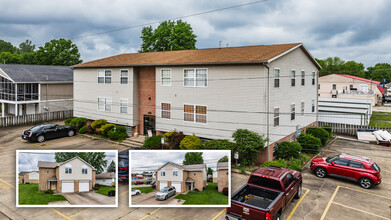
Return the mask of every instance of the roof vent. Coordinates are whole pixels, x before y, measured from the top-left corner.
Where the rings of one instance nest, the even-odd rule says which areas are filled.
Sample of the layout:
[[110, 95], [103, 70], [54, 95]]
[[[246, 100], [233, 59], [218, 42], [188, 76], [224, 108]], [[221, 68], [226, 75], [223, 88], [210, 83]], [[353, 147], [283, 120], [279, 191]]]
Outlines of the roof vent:
[[219, 44], [219, 49], [221, 49], [221, 45], [222, 41], [220, 39]]

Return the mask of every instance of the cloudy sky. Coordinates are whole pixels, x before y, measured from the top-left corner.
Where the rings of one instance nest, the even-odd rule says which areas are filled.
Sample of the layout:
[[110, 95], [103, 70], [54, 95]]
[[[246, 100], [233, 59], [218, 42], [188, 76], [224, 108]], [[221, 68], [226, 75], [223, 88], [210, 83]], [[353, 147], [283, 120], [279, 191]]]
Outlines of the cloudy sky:
[[[21, 171], [38, 171], [38, 161], [42, 161], [55, 162], [55, 154], [54, 152], [36, 151], [33, 151], [29, 152], [19, 152], [18, 165], [18, 173]], [[111, 161], [116, 159], [115, 158], [115, 153], [113, 152], [106, 152], [106, 158], [104, 158], [108, 161], [107, 165], [110, 165]], [[106, 168], [103, 169], [106, 170]]]
[[[131, 173], [140, 173], [144, 171], [155, 171], [161, 166], [168, 162], [172, 162], [181, 165], [185, 157], [186, 151], [163, 151], [159, 150], [155, 151], [147, 150], [149, 151], [131, 151]], [[203, 155], [204, 163], [215, 171], [216, 167], [217, 161], [221, 158], [225, 156], [229, 156], [230, 151], [223, 150], [225, 151], [220, 150], [216, 151], [204, 150]]]
[[[238, 46], [303, 42], [315, 57], [322, 59], [331, 56], [338, 56], [346, 60], [354, 60], [370, 66], [380, 62], [386, 62], [391, 63], [391, 0], [329, 0], [325, 1], [303, 0], [265, 0], [264, 2], [186, 18], [182, 20], [191, 24], [197, 37], [196, 48], [216, 48], [221, 39], [223, 45]], [[141, 44], [140, 35], [141, 27], [80, 38], [82, 36], [155, 22], [256, 1], [257, 0], [220, 0], [212, 1], [208, 0], [186, 1], [174, 0], [157, 2], [152, 0], [135, 1], [117, 0], [106, 1], [102, 0], [70, 0], [66, 1], [52, 0], [20, 0], [16, 1], [0, 0], [3, 9], [0, 15], [0, 38], [16, 45], [28, 38], [37, 46], [41, 46], [52, 39], [63, 38], [71, 39], [78, 45], [83, 61], [88, 61], [117, 54], [131, 52], [137, 52]], [[159, 25], [155, 23], [153, 27]]]

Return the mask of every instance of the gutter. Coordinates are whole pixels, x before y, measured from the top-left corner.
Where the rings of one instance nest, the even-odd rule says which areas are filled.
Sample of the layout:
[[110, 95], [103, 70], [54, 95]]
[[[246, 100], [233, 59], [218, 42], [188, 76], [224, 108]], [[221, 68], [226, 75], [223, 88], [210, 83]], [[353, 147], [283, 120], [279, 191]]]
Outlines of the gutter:
[[267, 65], [267, 63], [264, 63], [263, 66], [267, 68], [267, 84], [266, 88], [267, 88], [266, 92], [267, 96], [266, 95], [267, 100], [266, 105], [267, 110], [266, 112], [267, 118], [266, 122], [267, 126], [267, 133], [266, 131], [267, 137], [267, 161], [269, 161], [269, 150], [268, 148], [270, 143], [269, 142], [269, 122], [270, 114], [269, 116], [270, 107], [270, 103], [269, 99], [270, 94], [269, 90], [270, 84], [269, 80], [270, 78], [270, 69]]

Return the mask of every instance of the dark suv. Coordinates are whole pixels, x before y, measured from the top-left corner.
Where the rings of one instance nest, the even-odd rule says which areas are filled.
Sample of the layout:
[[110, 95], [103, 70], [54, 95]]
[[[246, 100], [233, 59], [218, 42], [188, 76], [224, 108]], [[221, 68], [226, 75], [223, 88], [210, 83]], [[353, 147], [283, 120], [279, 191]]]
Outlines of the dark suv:
[[317, 177], [322, 178], [326, 177], [327, 175], [334, 176], [346, 179], [355, 181], [359, 183], [362, 188], [368, 189], [375, 185], [379, 185], [381, 182], [381, 178], [380, 169], [375, 162], [367, 157], [347, 154], [343, 153], [332, 157], [322, 157], [314, 158], [311, 162], [311, 169]]
[[129, 181], [129, 150], [124, 150], [126, 151], [119, 152], [118, 155], [118, 175], [120, 180], [127, 182]]

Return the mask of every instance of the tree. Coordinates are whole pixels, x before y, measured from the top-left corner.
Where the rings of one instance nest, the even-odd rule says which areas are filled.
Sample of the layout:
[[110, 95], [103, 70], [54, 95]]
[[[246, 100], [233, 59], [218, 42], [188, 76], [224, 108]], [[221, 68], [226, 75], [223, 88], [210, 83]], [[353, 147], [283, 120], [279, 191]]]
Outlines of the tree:
[[39, 50], [37, 51], [36, 62], [37, 64], [46, 65], [58, 65], [69, 66], [81, 63], [80, 54], [78, 49], [76, 45], [72, 41], [61, 38], [62, 39], [54, 39], [49, 42], [45, 43], [44, 47], [39, 47]]
[[351, 75], [365, 78], [366, 77], [365, 73], [365, 69], [364, 64], [353, 61], [349, 61], [345, 62], [345, 61], [338, 57], [329, 57], [323, 60], [317, 59], [316, 59], [319, 64], [320, 64], [322, 68], [319, 72], [319, 76], [322, 76], [332, 74], [347, 74]]
[[383, 79], [387, 80], [385, 81], [387, 82], [391, 82], [391, 65], [387, 63], [377, 63], [375, 66], [367, 68], [367, 77], [375, 81], [379, 81], [383, 83]]
[[141, 48], [138, 52], [151, 52], [169, 50], [179, 50], [196, 49], [195, 45], [196, 41], [196, 35], [194, 35], [191, 26], [187, 22], [183, 22], [181, 19], [177, 21], [164, 21], [154, 30], [151, 26], [147, 27], [143, 27], [141, 34], [142, 43]]
[[106, 156], [104, 152], [56, 152], [55, 154], [55, 158], [56, 162], [64, 162], [77, 156], [78, 156], [85, 161], [95, 168], [96, 168], [96, 173], [98, 174], [102, 172], [107, 165], [107, 160], [104, 160]]
[[209, 175], [213, 174], [213, 168], [212, 170], [209, 166], [208, 169], [207, 174]]
[[240, 161], [241, 165], [245, 166], [249, 166], [253, 164], [254, 163], [258, 153], [260, 153], [264, 148], [266, 140], [262, 136], [255, 132], [250, 131], [246, 129], [239, 129], [234, 132], [232, 136], [236, 142], [237, 143], [236, 147], [237, 148], [231, 152], [239, 151], [240, 157]]
[[34, 52], [36, 46], [33, 43], [32, 45], [32, 41], [27, 39], [26, 41], [19, 44], [19, 48], [18, 52], [21, 53], [29, 53]]
[[190, 152], [185, 154], [185, 160], [183, 160], [183, 165], [199, 164], [203, 164], [204, 162], [202, 154], [204, 154], [201, 152]]
[[8, 52], [13, 53], [17, 52], [17, 48], [16, 47], [12, 45], [12, 43], [2, 40], [0, 40], [0, 53], [4, 52]]
[[115, 172], [116, 170], [116, 165], [114, 161], [114, 159], [110, 164], [107, 169], [107, 172]]
[[223, 156], [225, 157], [220, 158], [218, 162], [228, 162], [228, 156]]

